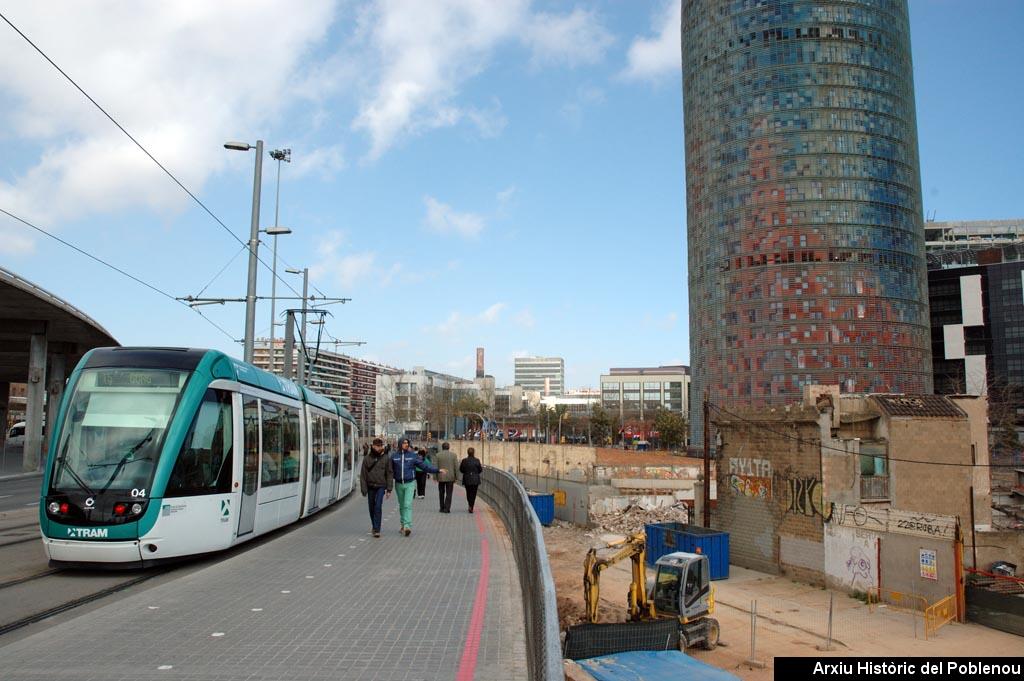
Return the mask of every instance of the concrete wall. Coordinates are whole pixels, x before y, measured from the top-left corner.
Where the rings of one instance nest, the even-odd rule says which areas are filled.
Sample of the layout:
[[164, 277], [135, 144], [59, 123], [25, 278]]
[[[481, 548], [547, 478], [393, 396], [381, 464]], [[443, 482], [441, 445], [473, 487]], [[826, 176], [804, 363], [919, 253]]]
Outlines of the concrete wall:
[[529, 491], [552, 493], [557, 490], [565, 493], [564, 503], [558, 503], [559, 499], [555, 498], [554, 514], [557, 519], [579, 525], [587, 526], [590, 522], [590, 511], [591, 503], [590, 486], [585, 483], [572, 482], [565, 479], [558, 479], [526, 474], [518, 474], [518, 478]]
[[878, 587], [878, 543], [880, 539], [877, 533], [828, 523], [825, 529], [824, 561], [826, 577], [826, 585], [831, 588], [849, 592], [858, 592], [865, 593], [872, 587]]
[[[990, 462], [988, 443], [988, 402], [986, 397], [966, 396], [951, 396], [952, 400], [967, 413], [970, 425], [970, 441], [974, 451], [974, 461], [979, 467], [973, 470], [974, 501], [975, 525], [980, 529], [987, 529], [991, 527], [992, 520], [991, 505], [991, 472], [987, 466]], [[969, 527], [970, 515], [962, 517], [963, 527]]]
[[[977, 545], [978, 569], [987, 571], [993, 561], [1003, 560], [1017, 565], [1017, 577], [1024, 577], [1024, 530], [1002, 530], [1004, 531], [976, 532]], [[965, 531], [965, 565], [969, 565], [974, 561], [970, 543], [972, 538], [969, 533]]]
[[936, 461], [970, 465], [972, 440], [970, 424], [965, 420], [933, 418], [921, 419], [893, 418], [888, 422], [890, 456], [899, 459], [930, 462], [926, 464], [890, 461], [890, 492], [893, 507], [903, 510], [959, 517], [963, 525], [969, 525], [971, 501], [970, 489], [974, 480], [973, 470], [969, 465], [955, 466], [935, 465]]
[[[885, 591], [891, 590], [922, 596], [926, 599], [929, 605], [939, 600], [955, 593], [954, 554], [952, 542], [890, 533], [881, 538], [881, 588]], [[920, 575], [920, 549], [930, 549], [935, 551], [937, 560], [937, 580], [926, 579]]]
[[592, 447], [557, 445], [550, 445], [541, 443], [451, 440], [451, 448], [462, 458], [469, 447], [473, 447], [476, 455], [484, 464], [512, 472], [528, 473], [545, 477], [578, 481], [591, 481], [596, 460], [596, 449]]

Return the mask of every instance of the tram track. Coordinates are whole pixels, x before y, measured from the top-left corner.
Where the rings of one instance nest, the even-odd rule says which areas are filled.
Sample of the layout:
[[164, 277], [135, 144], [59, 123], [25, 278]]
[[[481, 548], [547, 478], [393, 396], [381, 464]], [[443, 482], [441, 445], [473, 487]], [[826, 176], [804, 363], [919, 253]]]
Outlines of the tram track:
[[53, 568], [35, 574], [24, 577], [8, 580], [0, 583], [0, 590], [52, 575], [60, 572], [60, 568]]
[[[167, 570], [153, 570], [147, 573], [93, 593], [82, 596], [4, 624], [0, 624], [0, 637], [14, 631], [81, 606], [101, 599], [162, 575]], [[41, 574], [21, 581], [29, 581], [43, 577], [52, 576], [51, 574]], [[58, 569], [53, 572], [60, 572]]]

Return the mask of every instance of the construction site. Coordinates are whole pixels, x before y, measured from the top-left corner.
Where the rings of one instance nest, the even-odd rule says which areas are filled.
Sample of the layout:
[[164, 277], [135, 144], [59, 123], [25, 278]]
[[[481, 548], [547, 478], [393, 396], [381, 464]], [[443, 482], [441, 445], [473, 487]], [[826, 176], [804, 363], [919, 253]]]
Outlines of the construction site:
[[[485, 463], [516, 474], [533, 494], [551, 497], [552, 512], [543, 533], [556, 589], [560, 624], [567, 659], [575, 648], [582, 656], [667, 646], [649, 641], [674, 629], [674, 646], [695, 659], [745, 679], [768, 679], [777, 656], [995, 656], [1017, 654], [1024, 645], [1021, 610], [1024, 581], [1012, 571], [1023, 559], [1018, 534], [993, 529], [983, 398], [926, 396], [842, 396], [828, 389], [811, 389], [802, 404], [783, 409], [742, 412], [712, 411], [716, 446], [708, 462], [709, 527], [704, 528], [704, 460], [674, 454], [534, 443], [457, 442], [459, 455], [472, 445]], [[587, 673], [566, 661], [571, 678], [587, 679]]]

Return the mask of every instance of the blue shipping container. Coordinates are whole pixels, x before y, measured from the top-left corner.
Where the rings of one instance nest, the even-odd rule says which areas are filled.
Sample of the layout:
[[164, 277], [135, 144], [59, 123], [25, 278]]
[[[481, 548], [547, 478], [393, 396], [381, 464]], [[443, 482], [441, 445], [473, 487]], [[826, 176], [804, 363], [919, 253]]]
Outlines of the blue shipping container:
[[700, 526], [671, 522], [645, 525], [646, 541], [646, 559], [649, 566], [653, 566], [659, 557], [675, 552], [702, 553], [708, 557], [710, 568], [710, 578], [714, 580], [727, 579], [729, 575], [729, 533], [708, 529]]
[[543, 494], [529, 493], [529, 500], [543, 526], [550, 526], [554, 518], [554, 494]]

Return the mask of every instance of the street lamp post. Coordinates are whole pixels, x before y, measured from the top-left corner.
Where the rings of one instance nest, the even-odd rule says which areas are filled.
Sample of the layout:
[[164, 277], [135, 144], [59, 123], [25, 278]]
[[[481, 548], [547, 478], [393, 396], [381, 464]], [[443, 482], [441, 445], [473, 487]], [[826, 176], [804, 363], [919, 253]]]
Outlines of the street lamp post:
[[292, 233], [290, 229], [279, 227], [279, 205], [281, 161], [291, 163], [291, 149], [279, 149], [269, 152], [270, 157], [277, 161], [277, 177], [275, 203], [275, 216], [274, 227], [265, 231], [274, 237], [273, 244], [272, 282], [271, 299], [270, 353], [270, 372], [274, 373], [275, 355], [274, 341], [275, 337], [276, 315], [276, 274], [277, 252], [277, 238], [279, 234], [287, 234]]
[[257, 256], [258, 246], [260, 201], [262, 170], [262, 157], [264, 144], [263, 140], [257, 140], [255, 147], [247, 143], [233, 142], [224, 143], [224, 147], [229, 150], [246, 151], [252, 149], [256, 150], [253, 191], [249, 248], [248, 275], [247, 285], [245, 329], [244, 340], [244, 361], [249, 363], [253, 362], [254, 339], [255, 329]]

